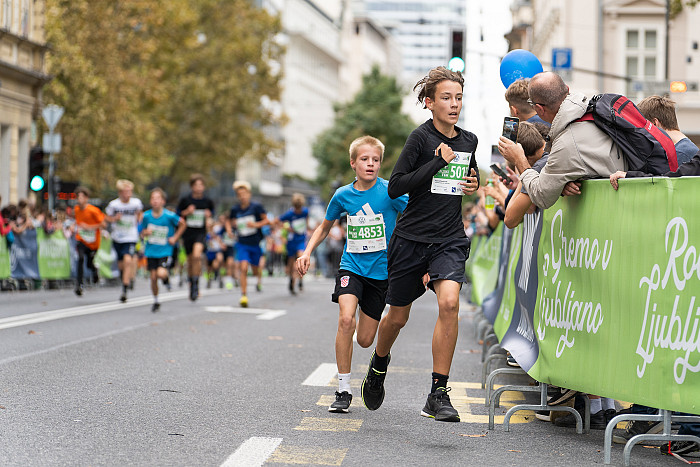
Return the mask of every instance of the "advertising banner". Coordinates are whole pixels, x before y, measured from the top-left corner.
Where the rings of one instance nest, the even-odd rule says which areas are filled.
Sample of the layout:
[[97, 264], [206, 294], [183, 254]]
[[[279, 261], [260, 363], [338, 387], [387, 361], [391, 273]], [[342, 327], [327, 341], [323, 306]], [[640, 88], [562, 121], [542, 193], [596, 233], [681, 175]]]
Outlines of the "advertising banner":
[[50, 235], [46, 234], [43, 229], [37, 229], [38, 258], [38, 267], [41, 278], [47, 280], [70, 279], [71, 275], [71, 262], [70, 246], [68, 241], [61, 230], [57, 230]]
[[471, 301], [477, 305], [481, 305], [485, 297], [495, 288], [498, 276], [498, 263], [501, 250], [501, 239], [504, 227], [501, 222], [498, 227], [486, 240], [482, 240], [480, 245], [474, 254], [470, 267], [472, 286], [472, 294]]
[[37, 241], [37, 231], [33, 229], [28, 229], [19, 235], [15, 235], [14, 239], [10, 252], [11, 274], [13, 278], [20, 279], [40, 279], [37, 257], [38, 250]]
[[10, 254], [7, 244], [7, 238], [4, 236], [0, 236], [0, 279], [7, 279], [11, 277]]

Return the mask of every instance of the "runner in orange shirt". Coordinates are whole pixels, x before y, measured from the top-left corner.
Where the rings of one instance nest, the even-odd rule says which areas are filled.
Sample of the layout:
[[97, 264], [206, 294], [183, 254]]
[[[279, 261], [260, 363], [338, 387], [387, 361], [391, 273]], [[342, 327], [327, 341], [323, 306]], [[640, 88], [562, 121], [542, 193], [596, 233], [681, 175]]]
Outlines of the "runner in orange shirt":
[[98, 274], [97, 269], [94, 264], [94, 257], [99, 247], [101, 235], [100, 228], [105, 226], [105, 216], [99, 208], [88, 203], [89, 197], [89, 191], [84, 187], [78, 187], [75, 191], [78, 204], [74, 207], [75, 221], [75, 237], [77, 241], [76, 249], [78, 254], [77, 271], [77, 279], [75, 289], [75, 294], [81, 296], [83, 292], [83, 287], [84, 262], [87, 258], [87, 267], [92, 273], [92, 280], [95, 285], [98, 281]]

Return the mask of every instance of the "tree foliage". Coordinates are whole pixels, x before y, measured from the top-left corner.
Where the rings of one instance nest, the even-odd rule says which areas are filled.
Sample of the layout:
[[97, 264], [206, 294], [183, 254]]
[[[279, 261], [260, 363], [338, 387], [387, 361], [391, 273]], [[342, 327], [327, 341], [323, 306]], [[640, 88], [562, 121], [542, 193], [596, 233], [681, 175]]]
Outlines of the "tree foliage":
[[64, 179], [77, 180], [100, 191], [112, 188], [117, 178], [129, 178], [142, 187], [163, 176], [177, 182], [186, 180], [192, 170], [207, 174], [232, 171], [238, 159], [248, 153], [265, 155], [277, 145], [264, 134], [264, 128], [280, 121], [261, 104], [262, 95], [271, 101], [279, 100], [281, 75], [275, 65], [284, 51], [272, 40], [281, 29], [280, 21], [248, 0], [160, 0], [138, 1], [90, 0], [47, 0], [47, 38], [51, 48], [47, 61], [48, 72], [55, 77], [44, 89], [44, 102], [63, 106], [67, 110], [58, 127], [63, 136], [63, 150], [59, 157], [58, 174]]
[[380, 177], [388, 178], [408, 136], [415, 126], [409, 117], [401, 112], [402, 98], [402, 91], [395, 78], [382, 75], [376, 65], [369, 74], [363, 77], [363, 86], [353, 100], [345, 104], [335, 104], [335, 117], [333, 126], [319, 135], [313, 146], [313, 155], [319, 162], [319, 182], [324, 197], [328, 197], [331, 191], [330, 184], [334, 182], [345, 184], [353, 180], [354, 174], [349, 164], [349, 147], [351, 142], [358, 137], [368, 134], [377, 138], [386, 146], [384, 158], [380, 171]]
[[670, 17], [673, 18], [677, 15], [682, 12], [685, 7], [695, 8], [700, 1], [700, 0], [670, 0]]

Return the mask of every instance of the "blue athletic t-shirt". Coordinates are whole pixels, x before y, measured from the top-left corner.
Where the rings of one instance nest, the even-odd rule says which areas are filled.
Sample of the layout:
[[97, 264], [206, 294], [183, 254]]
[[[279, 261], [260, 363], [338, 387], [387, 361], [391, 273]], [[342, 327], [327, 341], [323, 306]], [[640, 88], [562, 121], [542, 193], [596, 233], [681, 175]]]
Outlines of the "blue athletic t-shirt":
[[[373, 187], [365, 191], [358, 190], [353, 186], [354, 182], [338, 189], [330, 201], [324, 218], [329, 221], [334, 221], [340, 218], [342, 214], [355, 215], [368, 215], [372, 213], [383, 215], [387, 246], [395, 226], [398, 214], [404, 210], [408, 201], [408, 195], [404, 195], [392, 200], [387, 193], [388, 181], [379, 177]], [[388, 278], [387, 267], [387, 254], [386, 250], [364, 253], [347, 253], [347, 242], [346, 242], [340, 264], [340, 268], [370, 279], [384, 280]], [[366, 209], [367, 203], [371, 211]]]
[[698, 152], [698, 147], [690, 139], [686, 137], [678, 141], [675, 145], [677, 156], [677, 162], [679, 166], [688, 161]]
[[164, 258], [172, 255], [173, 250], [173, 246], [168, 243], [167, 239], [172, 236], [175, 232], [181, 217], [169, 210], [165, 209], [158, 218], [154, 216], [152, 210], [145, 211], [139, 226], [139, 232], [151, 227], [153, 233], [146, 239], [144, 255], [148, 258]]
[[288, 242], [302, 242], [306, 239], [306, 235], [308, 220], [308, 208], [304, 207], [299, 214], [293, 209], [291, 209], [279, 217], [279, 221], [285, 221], [290, 223], [290, 233], [288, 236]]
[[234, 228], [238, 234], [238, 242], [243, 245], [258, 246], [263, 237], [262, 229], [248, 227], [244, 224], [251, 221], [258, 222], [262, 219], [262, 215], [267, 213], [264, 208], [260, 203], [255, 202], [251, 202], [247, 208], [242, 209], [240, 205], [235, 206], [230, 210], [229, 218], [234, 221]]

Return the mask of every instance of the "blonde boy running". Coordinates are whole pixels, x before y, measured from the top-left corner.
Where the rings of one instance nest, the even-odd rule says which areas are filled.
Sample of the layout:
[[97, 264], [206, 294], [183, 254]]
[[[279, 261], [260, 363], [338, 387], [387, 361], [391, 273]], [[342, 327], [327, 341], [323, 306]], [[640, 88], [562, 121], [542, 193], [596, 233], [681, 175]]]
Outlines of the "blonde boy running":
[[[327, 236], [336, 220], [348, 213], [348, 237], [341, 260], [332, 301], [339, 304], [339, 316], [335, 347], [339, 386], [335, 402], [328, 408], [330, 412], [347, 413], [352, 400], [350, 381], [353, 346], [353, 335], [357, 330], [357, 343], [365, 349], [373, 343], [385, 303], [387, 284], [387, 257], [386, 246], [393, 232], [398, 214], [403, 211], [408, 201], [405, 195], [392, 200], [387, 193], [388, 181], [377, 177], [383, 157], [384, 146], [377, 138], [364, 136], [353, 141], [350, 146], [350, 164], [356, 175], [355, 181], [338, 189], [330, 201], [323, 222], [314, 232], [306, 248], [296, 262], [297, 270], [302, 277], [309, 269], [311, 253]], [[358, 304], [361, 312], [357, 321], [356, 312]]]

